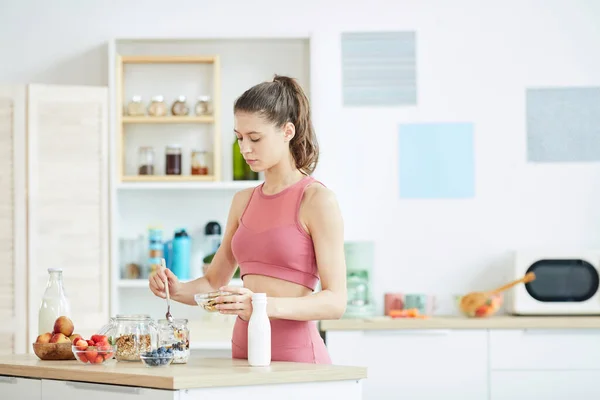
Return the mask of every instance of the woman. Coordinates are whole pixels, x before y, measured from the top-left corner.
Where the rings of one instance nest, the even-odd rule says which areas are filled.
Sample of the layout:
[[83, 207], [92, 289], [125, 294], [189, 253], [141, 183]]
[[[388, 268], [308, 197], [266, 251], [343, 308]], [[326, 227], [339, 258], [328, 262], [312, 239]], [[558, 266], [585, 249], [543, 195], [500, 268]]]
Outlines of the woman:
[[[346, 269], [343, 246], [343, 220], [334, 194], [311, 176], [318, 162], [319, 150], [312, 124], [309, 103], [300, 85], [292, 78], [276, 75], [273, 81], [261, 83], [249, 89], [237, 99], [234, 106], [235, 130], [242, 154], [252, 170], [256, 172], [264, 171], [265, 180], [261, 185], [237, 192], [233, 198], [222, 243], [204, 277], [183, 284], [168, 270], [161, 270], [149, 279], [150, 288], [155, 295], [165, 299], [165, 284], [167, 277], [172, 300], [195, 306], [194, 294], [223, 290], [234, 294], [217, 298], [219, 311], [224, 314], [237, 315], [232, 336], [232, 358], [247, 358], [247, 329], [252, 310], [251, 297], [254, 292], [267, 293], [267, 308], [272, 330], [272, 360], [317, 363], [331, 363], [327, 350], [316, 326], [315, 320], [338, 319], [344, 314], [346, 305]], [[230, 281], [238, 265], [244, 284], [243, 288], [226, 286]], [[320, 278], [322, 291], [313, 293]]]

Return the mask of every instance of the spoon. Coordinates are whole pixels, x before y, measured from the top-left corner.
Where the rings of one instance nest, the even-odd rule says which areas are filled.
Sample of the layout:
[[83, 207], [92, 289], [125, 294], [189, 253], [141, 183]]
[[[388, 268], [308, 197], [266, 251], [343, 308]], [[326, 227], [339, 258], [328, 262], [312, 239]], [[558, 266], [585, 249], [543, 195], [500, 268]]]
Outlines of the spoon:
[[[173, 318], [170, 312], [170, 297], [169, 288], [168, 277], [165, 281], [166, 298], [167, 302], [168, 310], [167, 308], [166, 318], [169, 323], [173, 323]], [[165, 260], [163, 257], [161, 260], [162, 267], [166, 270], [166, 265]]]
[[473, 292], [466, 295], [461, 298], [460, 303], [460, 307], [463, 312], [467, 313], [471, 313], [478, 309], [481, 305], [485, 304], [487, 300], [491, 297], [520, 283], [527, 283], [533, 281], [536, 277], [533, 272], [530, 272], [521, 278], [513, 281], [491, 291], [485, 292]]

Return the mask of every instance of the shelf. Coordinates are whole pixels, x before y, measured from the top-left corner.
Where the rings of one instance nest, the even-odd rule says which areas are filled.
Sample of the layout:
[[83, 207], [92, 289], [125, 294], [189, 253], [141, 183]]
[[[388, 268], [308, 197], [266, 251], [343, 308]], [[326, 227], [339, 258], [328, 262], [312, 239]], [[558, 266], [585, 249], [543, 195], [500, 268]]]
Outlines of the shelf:
[[185, 182], [214, 182], [215, 178], [213, 175], [126, 175], [122, 177], [122, 182], [160, 182], [164, 183]]
[[[123, 288], [144, 288], [149, 290], [149, 283], [148, 279], [120, 279], [117, 284], [118, 287]], [[240, 278], [235, 278], [231, 280], [230, 285], [235, 286], [243, 286], [243, 282]], [[187, 280], [183, 280], [182, 282], [187, 282]]]
[[215, 63], [217, 59], [217, 56], [190, 56], [184, 55], [180, 56], [166, 55], [130, 55], [128, 56], [121, 56], [122, 63], [137, 64], [135, 63], [146, 64], [182, 63], [186, 64], [190, 63], [211, 64]]
[[117, 190], [163, 190], [167, 189], [174, 190], [179, 190], [183, 189], [190, 190], [240, 190], [248, 188], [252, 188], [259, 185], [261, 181], [256, 180], [254, 181], [249, 181], [205, 182], [183, 182], [185, 181], [169, 182], [164, 181], [158, 182], [124, 182], [116, 185]]
[[191, 124], [196, 124], [200, 123], [205, 124], [214, 123], [215, 120], [213, 116], [142, 116], [122, 116], [122, 124]]

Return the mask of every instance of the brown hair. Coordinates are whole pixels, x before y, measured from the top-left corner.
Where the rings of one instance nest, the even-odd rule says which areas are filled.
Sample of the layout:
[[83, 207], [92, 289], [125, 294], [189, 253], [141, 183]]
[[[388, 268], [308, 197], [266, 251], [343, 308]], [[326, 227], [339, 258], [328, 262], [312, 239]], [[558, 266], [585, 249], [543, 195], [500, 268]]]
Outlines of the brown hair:
[[295, 161], [296, 167], [309, 175], [313, 173], [317, 165], [319, 156], [319, 148], [312, 122], [309, 102], [302, 88], [295, 79], [275, 74], [273, 81], [260, 83], [247, 90], [235, 101], [234, 112], [241, 111], [245, 112], [258, 113], [277, 126], [281, 127], [289, 121], [295, 125], [295, 134], [290, 143], [290, 150]]

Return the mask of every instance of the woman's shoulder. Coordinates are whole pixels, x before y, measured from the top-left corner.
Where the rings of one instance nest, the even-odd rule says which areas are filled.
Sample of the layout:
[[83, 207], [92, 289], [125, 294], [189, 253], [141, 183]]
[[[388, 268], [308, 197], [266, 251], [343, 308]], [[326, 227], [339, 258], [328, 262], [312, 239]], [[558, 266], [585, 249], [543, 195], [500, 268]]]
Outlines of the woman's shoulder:
[[306, 186], [303, 200], [309, 209], [324, 210], [329, 210], [333, 207], [337, 208], [338, 202], [334, 191], [330, 189], [320, 182], [318, 181], [314, 181]]
[[254, 188], [247, 188], [238, 191], [234, 194], [231, 207], [235, 215], [239, 218], [248, 204], [253, 194]]

